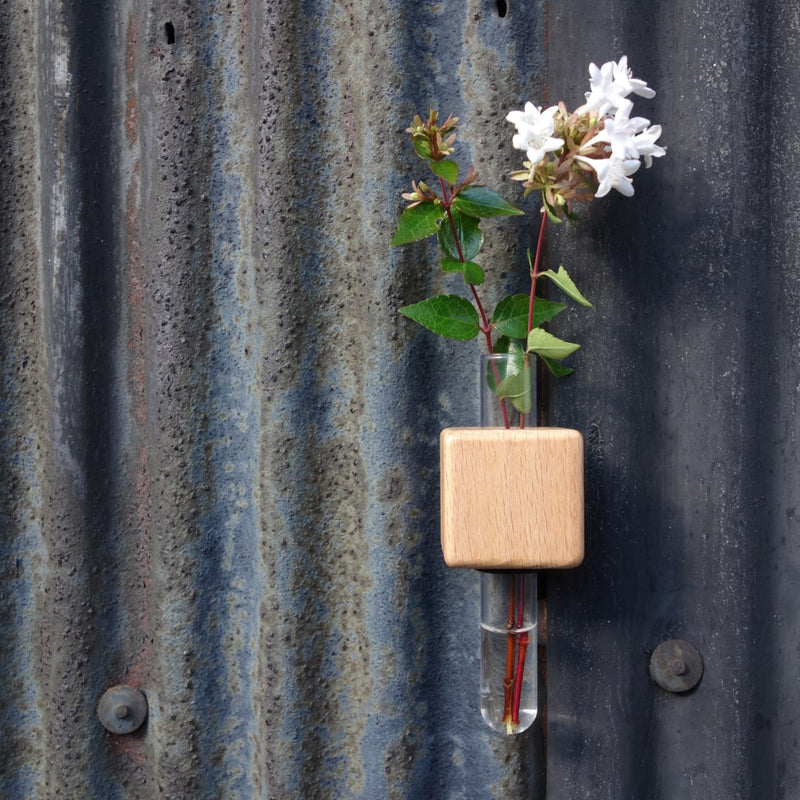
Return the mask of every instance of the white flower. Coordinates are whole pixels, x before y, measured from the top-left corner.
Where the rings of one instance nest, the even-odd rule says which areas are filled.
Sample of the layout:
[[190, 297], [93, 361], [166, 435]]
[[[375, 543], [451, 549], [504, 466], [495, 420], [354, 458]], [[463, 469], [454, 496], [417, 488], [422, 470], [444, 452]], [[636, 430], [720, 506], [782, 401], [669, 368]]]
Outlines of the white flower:
[[654, 143], [661, 135], [661, 125], [655, 125], [647, 128], [634, 137], [634, 144], [639, 155], [644, 158], [645, 166], [649, 168], [652, 166], [652, 158], [665, 155], [666, 149]]
[[650, 126], [648, 119], [641, 117], [630, 118], [629, 114], [633, 104], [626, 100], [613, 117], [605, 120], [603, 130], [582, 145], [580, 153], [588, 153], [596, 143], [607, 143], [613, 158], [621, 159], [644, 158], [646, 167], [652, 166], [652, 158], [664, 156], [667, 150], [655, 143], [663, 131], [659, 125]]
[[596, 143], [605, 143], [609, 145], [612, 156], [620, 159], [631, 158], [638, 158], [640, 154], [637, 149], [635, 139], [636, 135], [645, 130], [649, 124], [649, 120], [642, 117], [630, 118], [629, 114], [632, 109], [632, 102], [623, 99], [621, 106], [617, 110], [613, 118], [605, 118], [603, 129], [580, 147], [580, 153], [587, 153]]
[[634, 192], [633, 183], [629, 176], [635, 173], [639, 169], [641, 161], [637, 158], [617, 158], [613, 156], [607, 159], [596, 159], [578, 155], [576, 159], [593, 169], [596, 173], [599, 185], [594, 197], [599, 198], [605, 196], [611, 189], [615, 189], [622, 194], [628, 197], [633, 196]]
[[523, 111], [510, 111], [505, 119], [516, 126], [517, 132], [514, 136], [512, 141], [514, 148], [525, 151], [528, 159], [535, 166], [547, 153], [554, 152], [564, 145], [564, 140], [552, 136], [554, 129], [554, 117], [558, 109], [557, 105], [550, 107], [543, 111], [535, 106], [531, 102], [527, 102]]
[[593, 63], [589, 64], [590, 82], [590, 92], [585, 93], [586, 103], [582, 106], [581, 111], [597, 111], [600, 117], [614, 112], [622, 106], [625, 98], [632, 93], [647, 98], [655, 97], [655, 91], [647, 87], [646, 82], [631, 77], [632, 72], [627, 65], [627, 56], [622, 56], [618, 63], [613, 61], [606, 62], [599, 68]]

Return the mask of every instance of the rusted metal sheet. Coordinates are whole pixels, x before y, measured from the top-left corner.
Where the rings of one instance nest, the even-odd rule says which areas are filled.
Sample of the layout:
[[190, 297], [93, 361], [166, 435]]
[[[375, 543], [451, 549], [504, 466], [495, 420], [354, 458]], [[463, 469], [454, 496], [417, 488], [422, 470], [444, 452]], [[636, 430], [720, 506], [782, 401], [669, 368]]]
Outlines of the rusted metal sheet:
[[[5, 676], [0, 688], [0, 797], [12, 800], [154, 800], [326, 798], [558, 798], [791, 797], [797, 794], [796, 582], [797, 191], [794, 180], [798, 18], [790, 3], [658, 3], [646, 12], [631, 2], [380, 2], [80, 3], [30, 0], [0, 6], [0, 638]], [[576, 100], [586, 88], [586, 64], [624, 54], [658, 93], [646, 113], [664, 126], [669, 157], [637, 178], [636, 201], [614, 198], [595, 209], [584, 228], [551, 230], [549, 259], [573, 271], [596, 307], [562, 323], [583, 344], [574, 377], [550, 388], [550, 420], [582, 429], [587, 442], [587, 557], [581, 569], [547, 576], [546, 724], [512, 740], [497, 737], [479, 722], [476, 576], [444, 569], [438, 545], [438, 430], [478, 420], [474, 351], [437, 342], [399, 317], [395, 308], [440, 287], [426, 247], [388, 250], [401, 192], [418, 169], [403, 132], [412, 114], [431, 106], [460, 115], [467, 147], [488, 183], [500, 186], [512, 160], [504, 112], [524, 100]], [[667, 692], [651, 681], [647, 663], [659, 644], [677, 638], [698, 649], [703, 679], [688, 693]], [[111, 735], [96, 716], [101, 696], [120, 683], [147, 695], [147, 721], [132, 734]], [[514, 288], [532, 232], [494, 229], [485, 256]]]
[[[433, 270], [419, 270], [422, 249], [390, 254], [388, 242], [414, 162], [403, 131], [413, 113], [431, 104], [462, 115], [479, 169], [494, 183], [506, 172], [509, 154], [501, 110], [543, 87], [544, 12], [537, 2], [499, 14], [495, 2], [429, 4], [396, 2], [84, 4], [34, 0], [0, 7], [0, 102], [2, 331], [2, 641], [6, 675], [0, 700], [0, 796], [15, 799], [359, 798], [533, 796], [543, 774], [535, 734], [506, 742], [483, 728], [478, 711], [477, 579], [444, 569], [438, 547], [437, 435], [444, 423], [477, 418], [471, 352], [454, 355], [398, 319], [395, 307], [425, 292]], [[122, 683], [147, 695], [145, 725], [125, 736], [108, 733], [95, 713], [105, 690]], [[493, 254], [503, 261], [512, 244], [500, 235]]]

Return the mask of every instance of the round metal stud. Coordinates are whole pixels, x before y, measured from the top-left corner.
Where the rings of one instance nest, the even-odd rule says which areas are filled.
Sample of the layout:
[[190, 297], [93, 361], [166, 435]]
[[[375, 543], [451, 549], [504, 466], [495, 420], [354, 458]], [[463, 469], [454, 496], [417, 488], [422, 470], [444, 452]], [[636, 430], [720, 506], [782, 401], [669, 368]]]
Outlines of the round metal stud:
[[147, 700], [143, 692], [130, 686], [124, 685], [119, 685], [108, 689], [103, 695], [98, 705], [97, 714], [99, 720], [105, 729], [114, 734], [128, 734], [138, 729], [143, 723], [147, 716], [148, 710]]
[[694, 646], [684, 640], [668, 640], [659, 645], [652, 654], [649, 667], [650, 674], [654, 682], [669, 692], [676, 693], [688, 692], [696, 686], [702, 677], [704, 667], [702, 657]]

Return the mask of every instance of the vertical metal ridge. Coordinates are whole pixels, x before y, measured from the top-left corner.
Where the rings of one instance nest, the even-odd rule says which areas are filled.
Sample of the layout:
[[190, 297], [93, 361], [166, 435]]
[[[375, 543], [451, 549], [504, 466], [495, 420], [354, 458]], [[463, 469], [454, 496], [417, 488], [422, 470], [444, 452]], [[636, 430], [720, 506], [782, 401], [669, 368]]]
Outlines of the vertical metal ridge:
[[0, 735], [4, 743], [5, 763], [0, 771], [0, 795], [11, 797], [33, 796], [42, 776], [36, 765], [41, 763], [47, 748], [35, 734], [43, 726], [43, 687], [35, 670], [40, 644], [39, 622], [42, 598], [38, 588], [48, 569], [42, 550], [42, 507], [47, 501], [48, 489], [41, 466], [47, 451], [47, 430], [42, 423], [45, 377], [41, 339], [43, 317], [37, 280], [38, 240], [35, 210], [38, 204], [36, 134], [35, 48], [37, 25], [30, 8], [0, 10], [0, 420], [0, 613], [0, 649], [3, 659], [3, 679], [0, 691]]
[[[474, 576], [447, 573], [437, 553], [437, 429], [470, 406], [475, 382], [468, 352], [456, 356], [407, 327], [395, 310], [434, 284], [425, 247], [394, 254], [387, 248], [412, 163], [402, 128], [431, 101], [487, 128], [472, 147], [490, 183], [506, 168], [490, 144], [504, 124], [484, 107], [516, 93], [520, 44], [479, 2], [450, 27], [448, 10], [391, 2], [378, 9], [363, 3], [168, 3], [144, 8], [121, 2], [99, 9], [49, 0], [4, 12], [2, 90], [35, 135], [0, 127], [1, 154], [36, 169], [3, 174], [3, 292], [15, 301], [0, 308], [4, 365], [2, 463], [5, 568], [13, 582], [1, 599], [11, 613], [0, 634], [13, 650], [15, 676], [2, 717], [4, 741], [14, 742], [13, 757], [2, 756], [0, 787], [11, 799], [289, 798], [454, 796], [485, 797], [495, 786], [516, 794], [533, 785], [525, 742], [494, 746], [477, 715], [477, 630], [461, 624], [476, 610]], [[125, 737], [105, 733], [94, 714], [104, 688], [129, 683], [147, 694], [150, 716], [142, 729]], [[28, 235], [37, 242], [27, 264], [17, 257]], [[459, 89], [460, 62], [469, 61], [469, 92]], [[490, 254], [503, 261], [510, 239], [502, 235]], [[535, 23], [538, 5], [516, 19]]]

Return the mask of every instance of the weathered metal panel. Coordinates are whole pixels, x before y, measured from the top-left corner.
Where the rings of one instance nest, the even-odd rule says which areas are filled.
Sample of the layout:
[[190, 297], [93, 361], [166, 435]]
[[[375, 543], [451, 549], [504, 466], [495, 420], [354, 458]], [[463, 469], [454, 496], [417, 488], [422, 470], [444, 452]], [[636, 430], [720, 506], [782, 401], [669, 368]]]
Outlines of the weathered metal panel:
[[[581, 64], [626, 51], [637, 73], [660, 91], [654, 100], [639, 104], [639, 112], [663, 123], [668, 155], [655, 169], [637, 176], [636, 200], [617, 199], [595, 209], [584, 231], [560, 231], [551, 238], [551, 250], [578, 275], [597, 307], [570, 323], [568, 332], [586, 343], [577, 360], [577, 378], [553, 389], [552, 420], [581, 428], [587, 436], [587, 557], [581, 570], [549, 578], [549, 679], [548, 798], [703, 798], [711, 800], [800, 796], [796, 709], [800, 706], [796, 593], [799, 579], [797, 422], [798, 350], [798, 187], [792, 176], [798, 153], [798, 10], [794, 2], [706, 2], [660, 2], [646, 9], [628, 2], [550, 6], [550, 71], [553, 96], [575, 96], [585, 84]], [[700, 685], [688, 695], [671, 695], [649, 681], [647, 659], [656, 646], [671, 637], [691, 641], [704, 657], [705, 671]]]
[[[84, 3], [32, 0], [0, 6], [0, 571], [0, 639], [5, 674], [0, 693], [0, 798], [19, 799], [471, 798], [545, 796], [552, 798], [794, 797], [800, 782], [796, 754], [798, 581], [796, 415], [798, 302], [796, 157], [798, 13], [789, 1], [638, 5], [631, 2], [376, 2]], [[438, 549], [437, 437], [441, 426], [477, 420], [474, 351], [437, 342], [396, 316], [395, 308], [439, 286], [425, 247], [387, 251], [401, 192], [416, 167], [403, 131], [411, 115], [431, 104], [462, 117], [464, 137], [487, 183], [500, 183], [512, 159], [503, 111], [526, 99], [577, 99], [586, 87], [586, 64], [623, 54], [658, 92], [646, 114], [664, 124], [669, 156], [637, 179], [637, 199], [598, 203], [584, 229], [550, 230], [550, 260], [567, 264], [596, 306], [561, 324], [583, 344], [574, 376], [551, 388], [550, 420], [580, 428], [587, 438], [587, 559], [576, 572], [547, 575], [547, 766], [542, 755], [542, 727], [509, 741], [481, 727], [477, 705], [477, 582], [473, 574], [445, 570]], [[706, 661], [702, 683], [687, 696], [668, 695], [647, 677], [648, 653], [675, 636], [694, 642]], [[106, 734], [94, 714], [104, 689], [121, 681], [143, 689], [151, 710], [145, 729], [123, 737]], [[516, 280], [528, 238], [497, 230], [484, 258]]]
[[[7, 678], [2, 687], [0, 797], [34, 799], [358, 798], [532, 796], [542, 784], [536, 734], [505, 742], [481, 726], [477, 705], [477, 580], [445, 569], [438, 550], [437, 434], [444, 423], [477, 418], [471, 355], [435, 345], [397, 318], [396, 306], [425, 292], [432, 271], [417, 268], [423, 249], [391, 254], [387, 245], [413, 164], [403, 130], [412, 114], [431, 103], [463, 116], [480, 170], [494, 183], [507, 168], [508, 148], [498, 152], [503, 108], [543, 87], [544, 10], [535, 2], [500, 17], [495, 3], [324, 2], [88, 4], [45, 0], [0, 6], [0, 157], [2, 161], [2, 511], [3, 612], [0, 624]], [[147, 727], [125, 737], [106, 734], [94, 714], [104, 689], [119, 682], [143, 689], [150, 703]], [[500, 236], [493, 252], [502, 260], [512, 244]]]

